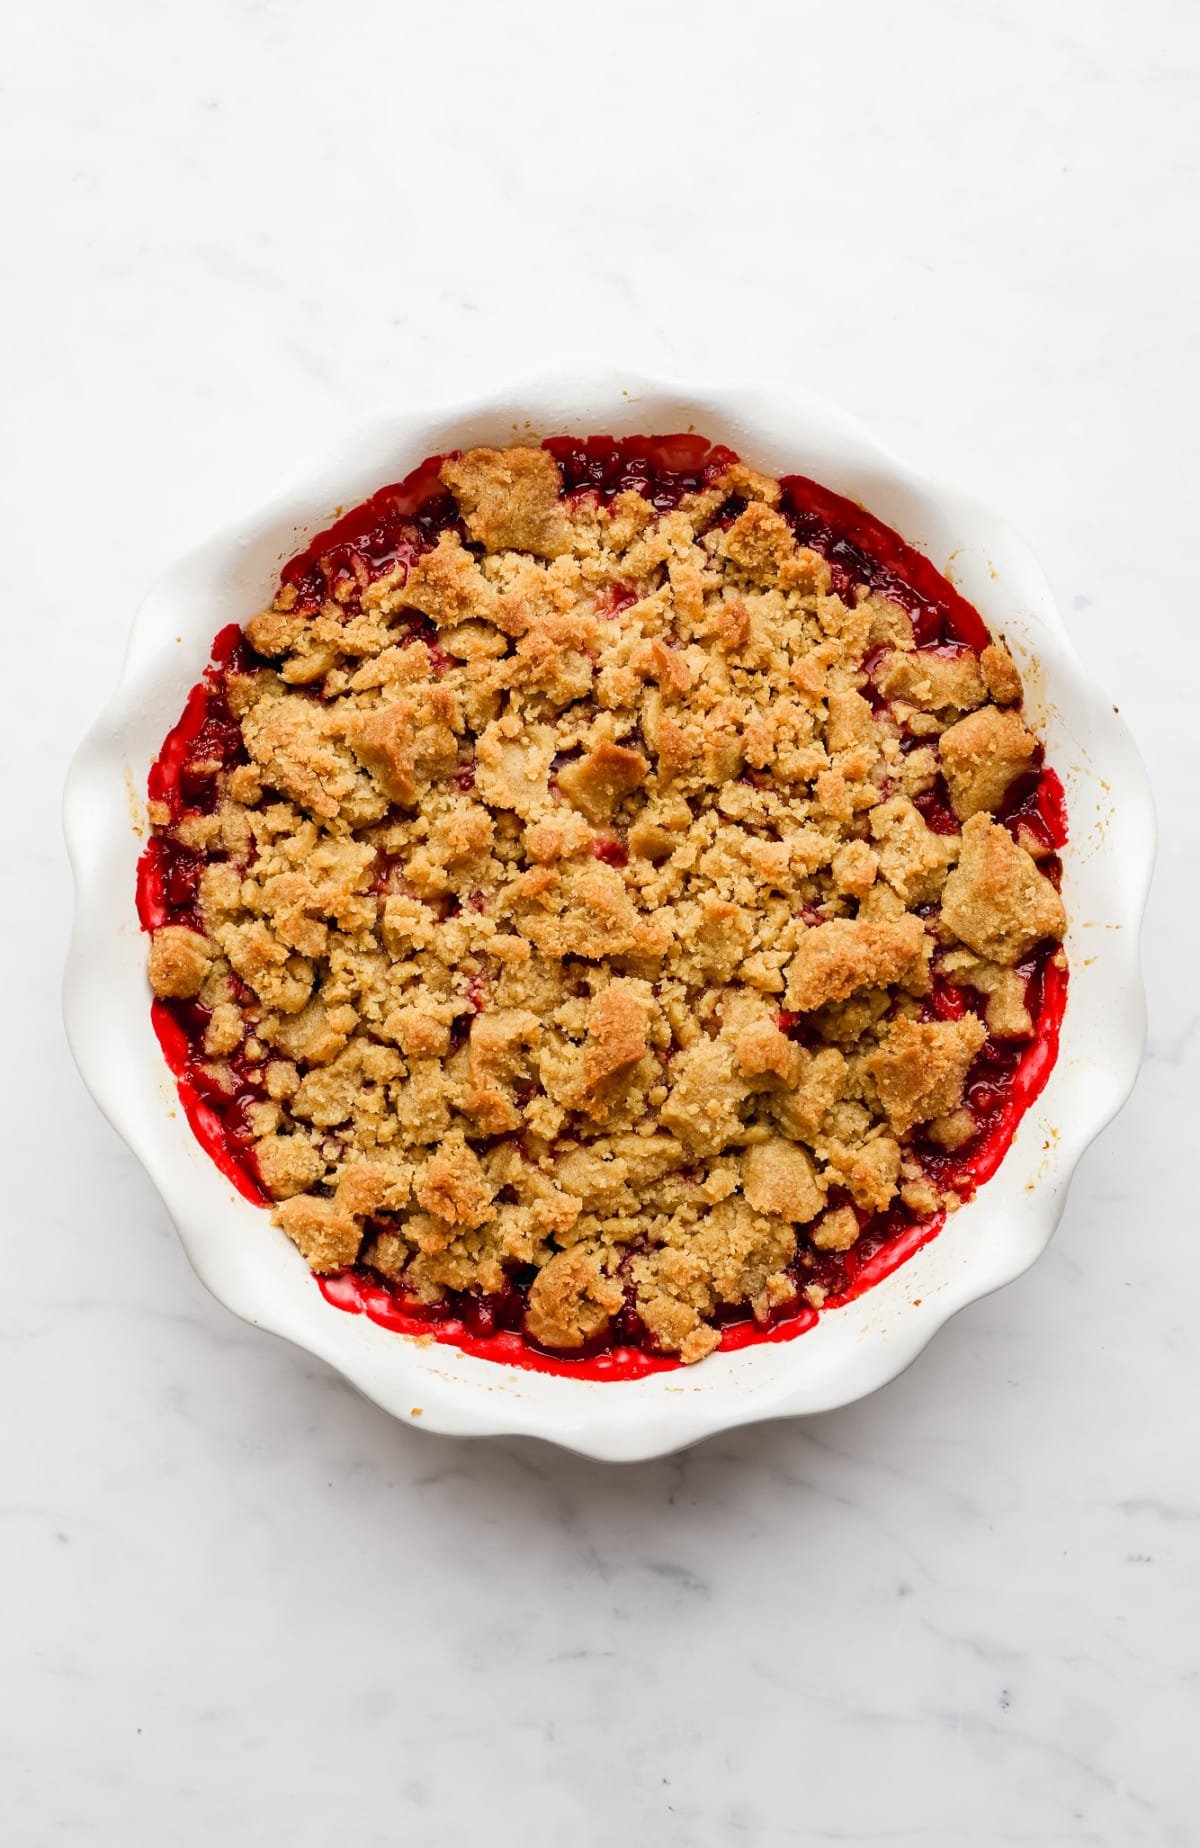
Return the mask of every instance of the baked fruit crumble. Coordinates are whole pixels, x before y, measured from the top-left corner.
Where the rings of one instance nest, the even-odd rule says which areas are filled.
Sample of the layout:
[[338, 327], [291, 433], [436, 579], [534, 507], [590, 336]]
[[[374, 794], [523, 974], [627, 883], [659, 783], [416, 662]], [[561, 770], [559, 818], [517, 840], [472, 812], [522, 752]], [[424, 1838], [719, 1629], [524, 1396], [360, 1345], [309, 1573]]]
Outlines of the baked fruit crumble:
[[701, 1359], [717, 1347], [795, 1334], [903, 1261], [994, 1169], [1053, 1062], [1066, 986], [1058, 849], [1066, 838], [1060, 788], [1021, 712], [1022, 680], [1004, 644], [927, 560], [857, 506], [800, 477], [771, 480], [698, 437], [574, 439], [436, 457], [348, 514], [285, 567], [272, 607], [225, 632], [149, 778], [151, 836], [138, 873], [156, 1026], [194, 1130], [242, 1191], [265, 1203], [338, 1305], [505, 1361], [614, 1378]]

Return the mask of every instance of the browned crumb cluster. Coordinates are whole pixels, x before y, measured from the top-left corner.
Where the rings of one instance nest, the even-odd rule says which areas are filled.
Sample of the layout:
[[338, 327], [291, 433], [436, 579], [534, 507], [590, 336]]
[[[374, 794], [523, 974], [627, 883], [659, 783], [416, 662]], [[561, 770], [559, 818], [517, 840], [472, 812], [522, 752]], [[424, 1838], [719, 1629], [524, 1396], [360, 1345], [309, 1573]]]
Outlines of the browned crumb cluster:
[[[153, 989], [209, 1008], [204, 1049], [217, 1080], [232, 1051], [260, 1063], [266, 1083], [252, 1120], [257, 1166], [284, 1230], [319, 1272], [362, 1261], [430, 1303], [449, 1291], [498, 1292], [516, 1267], [535, 1267], [525, 1327], [543, 1345], [571, 1352], [599, 1336], [630, 1298], [656, 1345], [693, 1362], [717, 1345], [720, 1308], [749, 1301], [761, 1315], [793, 1295], [798, 1237], [819, 1253], [851, 1246], [864, 1216], [895, 1201], [929, 1212], [942, 1202], [909, 1144], [918, 1125], [948, 1148], [963, 1137], [963, 1079], [986, 1034], [979, 1018], [925, 1019], [932, 956], [987, 996], [987, 1029], [999, 1036], [1030, 1031], [1018, 961], [1065, 926], [1059, 894], [991, 812], [1038, 751], [1018, 712], [1022, 684], [1005, 649], [919, 651], [906, 612], [876, 594], [832, 595], [827, 563], [796, 543], [773, 483], [740, 466], [665, 514], [638, 494], [560, 499], [557, 464], [544, 450], [474, 450], [443, 465], [468, 541], [448, 532], [414, 565], [368, 585], [357, 608], [301, 613], [289, 592], [247, 626], [251, 646], [274, 666], [230, 680], [249, 762], [223, 773], [216, 809], [179, 824], [185, 843], [210, 857], [199, 883], [199, 932], [167, 924], [149, 952]], [[962, 833], [932, 833], [914, 802], [941, 774]], [[746, 505], [731, 521], [715, 519], [735, 492]]]

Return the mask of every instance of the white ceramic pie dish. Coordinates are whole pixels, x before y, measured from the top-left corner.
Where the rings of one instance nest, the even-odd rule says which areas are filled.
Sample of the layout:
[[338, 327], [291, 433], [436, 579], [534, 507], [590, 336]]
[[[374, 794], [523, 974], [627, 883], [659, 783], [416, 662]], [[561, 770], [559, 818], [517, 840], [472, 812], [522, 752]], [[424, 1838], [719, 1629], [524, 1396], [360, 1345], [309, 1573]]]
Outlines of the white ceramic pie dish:
[[[955, 1311], [1022, 1274], [1044, 1250], [1059, 1220], [1076, 1160], [1130, 1093], [1146, 1034], [1137, 938], [1154, 856], [1154, 817], [1147, 781], [1127, 727], [1078, 661], [1042, 572], [1022, 541], [977, 501], [911, 470], [847, 414], [808, 394], [772, 387], [700, 386], [616, 372], [580, 371], [526, 379], [471, 403], [400, 410], [351, 427], [267, 503], [173, 566], [138, 610], [118, 688], [75, 756], [66, 787], [65, 825], [77, 900], [63, 997], [69, 1039], [86, 1084], [159, 1187], [198, 1276], [236, 1314], [321, 1356], [367, 1396], [407, 1422], [450, 1435], [532, 1434], [599, 1459], [630, 1460], [659, 1455], [745, 1422], [830, 1410], [866, 1395], [901, 1372]], [[732, 446], [755, 468], [806, 474], [863, 503], [933, 559], [1007, 640], [1025, 674], [1031, 716], [1065, 785], [1072, 836], [1064, 857], [1071, 983], [1058, 1063], [994, 1178], [906, 1266], [799, 1338], [712, 1356], [698, 1366], [631, 1381], [585, 1381], [503, 1367], [440, 1344], [420, 1344], [326, 1304], [299, 1254], [262, 1211], [239, 1196], [193, 1138], [150, 1025], [144, 938], [133, 903], [148, 769], [223, 625], [243, 621], [270, 600], [280, 564], [334, 515], [437, 451], [559, 432], [657, 433], [692, 428]]]

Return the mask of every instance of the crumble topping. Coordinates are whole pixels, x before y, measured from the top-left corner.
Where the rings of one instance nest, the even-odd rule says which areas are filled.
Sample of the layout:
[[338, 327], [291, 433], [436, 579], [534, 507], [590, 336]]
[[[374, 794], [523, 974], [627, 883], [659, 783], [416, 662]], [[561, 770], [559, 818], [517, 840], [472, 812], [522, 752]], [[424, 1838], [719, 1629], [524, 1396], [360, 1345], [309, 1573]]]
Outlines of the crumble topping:
[[719, 1345], [722, 1317], [747, 1307], [760, 1322], [825, 1291], [814, 1275], [822, 1254], [850, 1253], [876, 1214], [932, 1214], [959, 1204], [939, 1158], [970, 1145], [980, 1126], [967, 1098], [974, 1064], [987, 1047], [1030, 1038], [1032, 963], [1066, 928], [1049, 852], [1005, 824], [1005, 802], [1041, 770], [1041, 745], [1020, 716], [1021, 677], [1002, 643], [924, 645], [911, 610], [804, 542], [777, 483], [732, 460], [663, 507], [640, 489], [568, 492], [550, 448], [475, 449], [440, 463], [446, 518], [406, 556], [325, 575], [315, 597], [287, 577], [222, 679], [228, 729], [186, 768], [204, 798], [182, 812], [152, 804], [156, 835], [191, 896], [153, 931], [148, 972], [156, 996], [195, 1011], [209, 1094], [239, 1103], [241, 1142], [285, 1232], [319, 1274], [361, 1264], [428, 1306], [457, 1293], [519, 1296], [525, 1335], [557, 1353], [585, 1351], [620, 1329], [690, 1363]]

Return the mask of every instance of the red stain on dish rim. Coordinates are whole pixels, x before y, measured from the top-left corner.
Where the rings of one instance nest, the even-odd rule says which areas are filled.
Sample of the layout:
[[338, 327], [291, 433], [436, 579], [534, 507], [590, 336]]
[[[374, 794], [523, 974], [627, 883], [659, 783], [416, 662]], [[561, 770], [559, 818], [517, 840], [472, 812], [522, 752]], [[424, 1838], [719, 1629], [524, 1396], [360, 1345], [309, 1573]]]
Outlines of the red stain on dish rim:
[[[782, 506], [801, 542], [820, 552], [833, 566], [835, 589], [862, 581], [907, 609], [922, 648], [979, 649], [991, 638], [982, 618], [925, 557], [864, 509], [803, 476], [784, 476]], [[432, 457], [400, 483], [385, 487], [338, 520], [284, 566], [280, 585], [293, 589], [300, 610], [317, 608], [329, 596], [351, 609], [372, 579], [407, 566], [457, 521], [457, 509], [437, 478], [442, 457]], [[1047, 949], [1026, 968], [1028, 1002], [1035, 1020], [1033, 1038], [1014, 1047], [988, 1041], [969, 1079], [968, 1098], [982, 1126], [965, 1154], [922, 1153], [935, 1177], [967, 1198], [996, 1172], [1023, 1116], [1043, 1088], [1055, 1063], [1067, 995], [1068, 973]], [[396, 1332], [432, 1340], [501, 1364], [575, 1379], [626, 1380], [678, 1369], [679, 1361], [621, 1341], [578, 1360], [540, 1350], [512, 1327], [485, 1332], [451, 1310], [430, 1311], [364, 1270], [315, 1279], [327, 1303]], [[236, 624], [216, 636], [210, 668], [191, 692], [148, 777], [148, 795], [175, 819], [204, 811], [215, 773], [204, 766], [242, 761], [240, 732], [225, 695], [229, 677], [259, 666]], [[666, 437], [546, 439], [562, 471], [565, 495], [644, 493], [660, 510], [709, 485], [737, 457], [690, 434]], [[232, 1094], [216, 1092], [203, 1073], [203, 1009], [155, 1000], [151, 1020], [195, 1137], [238, 1192], [257, 1205], [270, 1204], [257, 1176], [242, 1112], [257, 1092], [255, 1067], [235, 1053], [231, 1063], [241, 1088]], [[849, 1302], [886, 1278], [940, 1232], [945, 1215], [917, 1221], [897, 1208], [866, 1221], [858, 1243], [845, 1253], [816, 1254], [814, 1266], [797, 1271], [797, 1284], [821, 1283], [827, 1309]], [[136, 906], [147, 931], [169, 921], [199, 926], [194, 892], [204, 859], [152, 836], [138, 862]], [[1062, 786], [1052, 769], [1040, 768], [1012, 793], [1001, 818], [1048, 857], [1047, 869], [1057, 874], [1055, 854], [1068, 838]], [[797, 1298], [764, 1327], [742, 1312], [723, 1325], [720, 1352], [791, 1339], [816, 1325], [820, 1313]], [[962, 990], [944, 989], [930, 998], [933, 1012], [951, 1018], [969, 1004]], [[621, 865], [625, 847], [617, 839], [600, 844], [600, 856]], [[944, 821], [935, 795], [927, 805], [930, 826]]]

